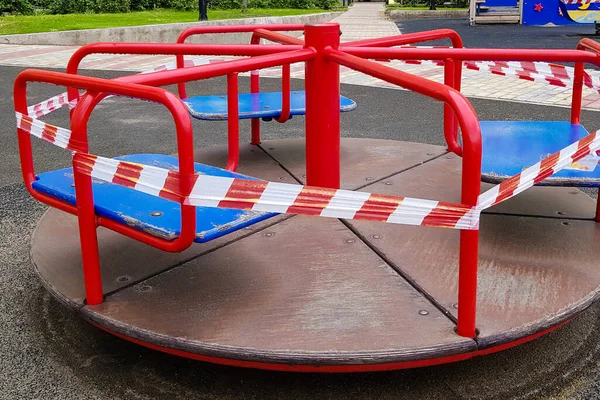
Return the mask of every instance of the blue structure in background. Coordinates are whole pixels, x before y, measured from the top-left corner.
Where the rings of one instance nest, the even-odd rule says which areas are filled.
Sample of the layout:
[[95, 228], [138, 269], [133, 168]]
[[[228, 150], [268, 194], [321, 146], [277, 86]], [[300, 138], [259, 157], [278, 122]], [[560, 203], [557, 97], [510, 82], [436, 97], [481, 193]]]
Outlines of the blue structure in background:
[[518, 0], [486, 0], [485, 5], [485, 6], [492, 7], [517, 7], [518, 5]]
[[[522, 0], [523, 2], [521, 21], [522, 25], [560, 25], [583, 24], [593, 24], [597, 21], [600, 21], [600, 3], [582, 4], [565, 4], [559, 0]], [[490, 1], [491, 0], [486, 0], [486, 4]]]

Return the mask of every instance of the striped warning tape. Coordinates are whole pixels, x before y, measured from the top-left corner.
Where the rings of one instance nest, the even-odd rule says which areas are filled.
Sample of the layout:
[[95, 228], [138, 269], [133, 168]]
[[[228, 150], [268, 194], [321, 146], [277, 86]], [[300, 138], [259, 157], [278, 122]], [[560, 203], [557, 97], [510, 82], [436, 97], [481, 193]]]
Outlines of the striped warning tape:
[[[470, 61], [463, 61], [463, 68], [478, 71], [491, 73], [497, 75], [515, 77], [519, 79], [543, 83], [566, 88], [572, 88], [574, 80], [574, 68], [557, 64], [540, 62]], [[62, 107], [67, 104], [67, 94], [63, 93], [38, 104], [28, 107], [28, 114], [33, 117], [41, 117]], [[600, 93], [600, 77], [591, 75], [584, 71], [583, 78], [583, 84], [587, 87]], [[443, 66], [444, 62], [440, 60], [397, 60], [402, 63], [414, 65], [424, 65]], [[183, 67], [189, 67], [209, 64], [222, 61], [217, 61], [204, 58], [186, 59]], [[161, 71], [177, 69], [176, 61], [145, 70], [139, 74], [144, 74]], [[444, 46], [401, 46], [408, 48], [435, 48]], [[77, 101], [73, 100], [69, 104], [72, 109]], [[600, 2], [600, 0], [591, 0], [595, 2]]]
[[[75, 107], [77, 103], [76, 98], [69, 103], [67, 92], [65, 92], [37, 104], [28, 107], [28, 114], [29, 116], [38, 118], [59, 109], [68, 104], [71, 109]], [[177, 69], [176, 61], [165, 64], [140, 72], [140, 74], [145, 74], [155, 72], [171, 70]], [[186, 59], [184, 62], [184, 68], [214, 63], [215, 61], [203, 58], [197, 58], [193, 59]]]
[[34, 136], [64, 149], [70, 149], [71, 131], [68, 129], [54, 126], [46, 123], [36, 118], [17, 112], [16, 113], [17, 128], [29, 133]]
[[42, 102], [35, 105], [29, 106], [27, 110], [29, 116], [36, 117], [40, 117], [48, 114], [60, 108], [69, 103], [69, 105], [71, 109], [76, 105], [76, 101], [68, 102], [68, 97], [66, 92], [55, 96]]
[[181, 193], [179, 172], [156, 167], [125, 162], [83, 153], [75, 153], [73, 161], [74, 167], [79, 171], [94, 178], [128, 187], [138, 191], [188, 205], [207, 207], [242, 209], [265, 212], [286, 213], [348, 219], [377, 221], [390, 223], [463, 229], [478, 229], [479, 211], [462, 205], [414, 198], [366, 193], [263, 181], [195, 174], [191, 183], [192, 188], [189, 194]]
[[546, 157], [539, 162], [525, 169], [520, 173], [506, 180], [483, 193], [478, 197], [477, 208], [483, 210], [513, 197], [574, 163], [592, 153], [596, 153], [600, 148], [600, 130], [590, 134], [576, 142], [571, 144], [560, 151]]
[[[481, 211], [512, 197], [586, 156], [600, 149], [600, 135], [595, 132], [530, 167], [480, 195], [475, 207], [459, 204], [412, 198], [297, 185], [195, 174], [188, 186], [192, 188], [186, 193], [181, 192], [180, 172], [171, 170], [111, 159], [80, 152], [74, 152], [73, 163], [77, 170], [89, 176], [183, 204], [208, 207], [243, 209], [268, 212], [288, 213], [348, 219], [377, 221], [390, 223], [472, 230], [478, 229]], [[31, 117], [16, 112], [17, 126], [22, 130], [65, 149], [70, 149], [70, 130], [50, 125]]]
[[[574, 68], [557, 64], [538, 62], [505, 62], [483, 61], [463, 61], [463, 68], [477, 71], [488, 72], [497, 75], [514, 77], [525, 80], [550, 84], [550, 85], [568, 88], [572, 88], [574, 79]], [[593, 76], [584, 71], [583, 78], [583, 82], [585, 86], [600, 93], [600, 77]], [[417, 65], [423, 65], [444, 66], [444, 61], [412, 60], [403, 60], [402, 63]]]

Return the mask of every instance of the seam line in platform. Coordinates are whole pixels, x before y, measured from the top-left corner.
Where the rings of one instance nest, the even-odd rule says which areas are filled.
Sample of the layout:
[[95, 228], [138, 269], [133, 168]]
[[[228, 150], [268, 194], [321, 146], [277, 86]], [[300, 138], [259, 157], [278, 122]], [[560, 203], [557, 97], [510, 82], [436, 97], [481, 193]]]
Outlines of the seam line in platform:
[[391, 260], [381, 251], [374, 245], [367, 240], [357, 229], [350, 225], [350, 223], [344, 220], [339, 220], [352, 232], [366, 245], [389, 266], [403, 279], [413, 288], [427, 300], [445, 316], [455, 325], [457, 325], [457, 320], [454, 316], [431, 295], [414, 280], [410, 276]]
[[370, 182], [351, 190], [358, 190], [362, 189], [366, 187], [390, 178], [397, 175], [408, 171], [437, 159], [450, 153], [446, 150], [445, 152], [437, 156], [431, 158], [419, 163], [405, 168], [388, 175], [376, 180]]
[[255, 145], [260, 149], [270, 158], [274, 161], [286, 172], [299, 184], [303, 185], [304, 183], [293, 173], [289, 170], [271, 154], [266, 150], [263, 148], [262, 143]]
[[[155, 273], [149, 275], [143, 278], [132, 282], [120, 288], [108, 292], [103, 295], [105, 299], [115, 294], [132, 287], [142, 282], [146, 281], [162, 274], [173, 270], [201, 257], [228, 246], [236, 242], [263, 231], [294, 217], [294, 215], [283, 216], [283, 219], [273, 222], [257, 230], [254, 230], [245, 235], [240, 236], [199, 254], [182, 261]], [[87, 306], [87, 302], [84, 300], [84, 306]]]
[[483, 211], [482, 214], [489, 215], [499, 215], [511, 217], [537, 218], [544, 219], [566, 220], [577, 221], [594, 221], [594, 217], [584, 218], [571, 217], [567, 216], [558, 215], [554, 216], [542, 215], [531, 215], [501, 212]]

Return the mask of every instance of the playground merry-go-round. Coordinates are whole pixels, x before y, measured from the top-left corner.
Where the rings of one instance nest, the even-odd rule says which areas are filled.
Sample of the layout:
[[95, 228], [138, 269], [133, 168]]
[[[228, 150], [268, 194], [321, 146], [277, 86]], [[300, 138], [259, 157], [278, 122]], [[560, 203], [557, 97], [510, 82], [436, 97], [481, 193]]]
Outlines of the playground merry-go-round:
[[[72, 57], [65, 73], [29, 69], [19, 74], [13, 86], [23, 180], [32, 196], [50, 206], [33, 234], [31, 256], [36, 273], [55, 297], [93, 324], [117, 336], [160, 351], [209, 362], [285, 371], [352, 372], [408, 368], [458, 361], [498, 351], [532, 340], [566, 323], [594, 302], [600, 289], [598, 203], [577, 187], [598, 187], [600, 138], [580, 125], [582, 87], [600, 89], [600, 81], [584, 70], [585, 64], [600, 66], [600, 45], [584, 38], [575, 50], [466, 49], [454, 30], [438, 30], [341, 44], [338, 24], [326, 23], [312, 25], [196, 27], [182, 33], [178, 43], [98, 43], [81, 47]], [[444, 146], [389, 140], [340, 138], [340, 119], [361, 105], [340, 93], [340, 68], [348, 68], [444, 103]], [[88, 152], [88, 122], [96, 106], [107, 96], [123, 96], [163, 104], [173, 117], [173, 132], [165, 132], [164, 140], [177, 139], [177, 155], [133, 153], [112, 159]], [[463, 68], [572, 88], [573, 98], [570, 121], [481, 121], [460, 89]], [[104, 80], [77, 74], [82, 58], [99, 53], [175, 55], [176, 63], [139, 74]], [[31, 135], [72, 152], [72, 168], [35, 172]], [[194, 148], [191, 118], [227, 121], [227, 147]], [[283, 123], [293, 117], [305, 119], [305, 137], [260, 141], [261, 120]], [[251, 32], [250, 44], [220, 45], [185, 44], [186, 38], [197, 34]], [[439, 65], [445, 82], [439, 83], [389, 67], [388, 60]], [[67, 92], [34, 106], [27, 103], [27, 87], [32, 81], [67, 87]], [[186, 83], [226, 75], [224, 94], [187, 96]], [[281, 92], [260, 92], [259, 70], [281, 66]], [[70, 127], [59, 127], [43, 121], [44, 116], [64, 106], [70, 107]], [[291, 90], [290, 69], [299, 65], [305, 70], [305, 90]], [[222, 63], [197, 65], [190, 56], [215, 55], [239, 57]], [[251, 73], [250, 93], [238, 93], [238, 74]], [[453, 47], [417, 47], [417, 43], [450, 38]], [[251, 119], [251, 134], [240, 133], [239, 119]], [[177, 84], [178, 95], [159, 87]], [[279, 33], [303, 31], [302, 39]]]

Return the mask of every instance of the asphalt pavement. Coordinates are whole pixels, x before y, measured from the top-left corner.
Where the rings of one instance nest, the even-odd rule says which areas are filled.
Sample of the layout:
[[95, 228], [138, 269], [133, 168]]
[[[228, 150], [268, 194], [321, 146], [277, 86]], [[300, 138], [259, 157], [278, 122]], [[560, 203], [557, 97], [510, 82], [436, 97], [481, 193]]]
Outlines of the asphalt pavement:
[[[462, 37], [465, 47], [494, 48], [514, 48], [547, 49], [559, 48], [564, 49], [575, 49], [578, 41], [585, 37], [598, 40], [593, 24], [580, 24], [550, 27], [530, 26], [525, 26], [517, 24], [481, 24], [469, 27], [468, 18], [463, 19], [421, 19], [397, 21], [397, 25], [403, 34], [445, 28], [455, 30]], [[438, 44], [448, 44], [449, 42], [431, 42]]]
[[[0, 233], [0, 399], [252, 399], [275, 398], [298, 399], [536, 399], [544, 398], [571, 399], [600, 398], [600, 306], [593, 306], [567, 325], [537, 340], [503, 352], [455, 364], [393, 372], [327, 375], [266, 372], [214, 365], [179, 358], [140, 347], [105, 333], [88, 324], [51, 297], [36, 278], [29, 260], [30, 236], [45, 207], [30, 198], [21, 181], [12, 107], [12, 83], [20, 68], [0, 67]], [[415, 141], [443, 145], [441, 104], [406, 91], [344, 85], [341, 93], [359, 102], [358, 110], [342, 115], [342, 136]], [[94, 114], [89, 130], [92, 153], [113, 157], [133, 152], [175, 153], [175, 136], [168, 114], [157, 105], [128, 99], [112, 98], [105, 101]], [[568, 119], [569, 109], [506, 102], [474, 99], [472, 103], [481, 119]], [[68, 156], [64, 151], [36, 140], [35, 151], [38, 171], [68, 166]], [[226, 124], [195, 121], [195, 147], [225, 144]], [[296, 117], [284, 124], [263, 123], [263, 139], [302, 137], [304, 130], [304, 118]], [[225, 86], [219, 79], [192, 85], [189, 92], [220, 93]], [[31, 85], [30, 103], [48, 98], [61, 89]], [[590, 130], [600, 128], [600, 113], [583, 112], [583, 123]], [[67, 111], [62, 109], [49, 117], [48, 121], [67, 127]], [[278, 80], [264, 80], [262, 88], [277, 90]], [[95, 76], [114, 77], [116, 73], [87, 71]], [[242, 124], [241, 132], [249, 133], [248, 124]], [[302, 87], [302, 81], [294, 81], [293, 86]], [[241, 80], [242, 87], [247, 87], [247, 80]]]

